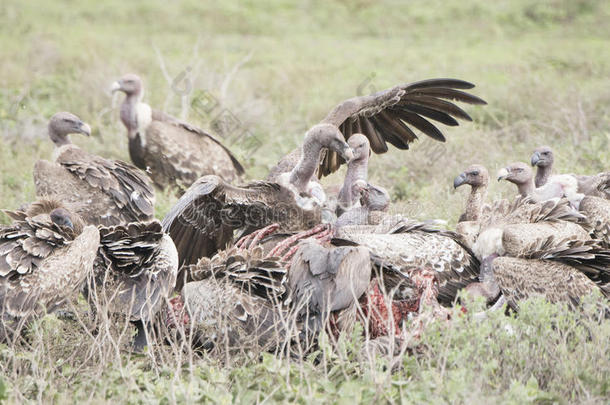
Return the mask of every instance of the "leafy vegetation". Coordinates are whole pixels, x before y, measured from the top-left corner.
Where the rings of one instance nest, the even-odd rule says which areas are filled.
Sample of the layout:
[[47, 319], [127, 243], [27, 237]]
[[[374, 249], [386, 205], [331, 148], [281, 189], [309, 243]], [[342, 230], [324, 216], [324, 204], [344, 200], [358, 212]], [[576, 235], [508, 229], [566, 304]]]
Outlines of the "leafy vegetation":
[[[208, 2], [196, 1], [32, 1], [6, 0], [0, 3], [0, 208], [15, 208], [35, 198], [31, 170], [36, 160], [51, 158], [52, 146], [46, 137], [46, 120], [56, 111], [69, 110], [91, 124], [94, 132], [90, 140], [74, 136], [75, 143], [103, 156], [128, 160], [125, 131], [118, 119], [119, 96], [111, 97], [108, 85], [125, 72], [137, 72], [146, 80], [146, 101], [218, 134], [245, 160], [248, 178], [261, 178], [282, 155], [298, 145], [306, 128], [320, 120], [335, 103], [355, 95], [429, 77], [458, 77], [476, 83], [475, 93], [490, 102], [486, 107], [465, 107], [475, 121], [445, 131], [448, 142], [442, 145], [423, 139], [407, 152], [393, 150], [372, 160], [371, 180], [391, 190], [398, 209], [415, 218], [443, 218], [455, 223], [465, 196], [452, 190], [451, 179], [474, 161], [486, 165], [491, 173], [512, 160], [528, 161], [531, 150], [542, 143], [553, 145], [559, 170], [592, 173], [607, 169], [610, 140], [610, 3], [600, 0], [430, 0], [396, 1], [345, 0]], [[355, 401], [470, 403], [607, 403], [610, 396], [610, 322], [596, 318], [593, 308], [580, 315], [542, 302], [523, 303], [519, 316], [494, 315], [482, 322], [457, 313], [450, 325], [434, 324], [425, 332], [414, 354], [402, 357], [399, 370], [391, 373], [383, 356], [372, 362], [362, 358], [357, 331], [333, 350], [323, 344], [321, 355], [303, 362], [291, 362], [268, 355], [219, 360], [208, 355], [159, 348], [144, 356], [131, 355], [120, 349], [131, 333], [129, 328], [91, 336], [85, 323], [62, 321], [51, 315], [32, 326], [31, 347], [0, 347], [0, 401], [158, 403], [191, 402], [250, 402], [351, 403]], [[224, 134], [214, 124], [219, 116], [238, 118], [237, 129]], [[159, 192], [156, 216], [162, 217], [177, 197]], [[512, 195], [509, 185], [492, 184], [489, 196], [496, 198]], [[330, 184], [341, 182], [341, 172], [326, 181]], [[217, 103], [202, 109], [206, 96]], [[0, 224], [9, 220], [0, 213]]]

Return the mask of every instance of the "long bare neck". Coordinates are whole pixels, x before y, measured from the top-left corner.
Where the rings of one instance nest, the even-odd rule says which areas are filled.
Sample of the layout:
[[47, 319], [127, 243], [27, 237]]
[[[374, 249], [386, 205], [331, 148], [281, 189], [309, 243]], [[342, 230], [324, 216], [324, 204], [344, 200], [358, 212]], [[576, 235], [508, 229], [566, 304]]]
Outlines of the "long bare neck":
[[550, 165], [548, 166], [541, 166], [537, 167], [537, 170], [535, 178], [535, 185], [536, 187], [540, 187], [546, 184], [552, 172], [552, 166]]
[[483, 186], [471, 187], [471, 192], [468, 197], [465, 211], [466, 217], [465, 221], [474, 221], [479, 220], [482, 210], [483, 204], [486, 198], [487, 190], [487, 185]]
[[50, 138], [57, 148], [67, 145], [71, 145], [71, 141], [67, 135], [59, 135], [56, 131], [51, 128], [49, 128], [49, 136]]
[[534, 184], [534, 180], [530, 178], [529, 180], [523, 183], [517, 184], [518, 190], [521, 196], [525, 197], [526, 196], [531, 196], [534, 192], [535, 188]]
[[314, 176], [319, 160], [320, 152], [322, 148], [318, 141], [312, 140], [307, 140], [303, 145], [300, 160], [290, 173], [289, 182], [296, 187], [299, 192], [305, 192], [309, 183]]
[[359, 193], [352, 187], [357, 180], [362, 180], [367, 181], [368, 173], [368, 156], [367, 158], [355, 160], [349, 163], [343, 184], [338, 196], [338, 202], [347, 207], [349, 207], [355, 203]]
[[137, 106], [141, 99], [141, 94], [128, 94], [125, 98], [121, 106], [120, 114], [121, 120], [125, 126], [128, 130], [128, 134], [130, 137], [136, 133], [138, 125], [137, 118]]

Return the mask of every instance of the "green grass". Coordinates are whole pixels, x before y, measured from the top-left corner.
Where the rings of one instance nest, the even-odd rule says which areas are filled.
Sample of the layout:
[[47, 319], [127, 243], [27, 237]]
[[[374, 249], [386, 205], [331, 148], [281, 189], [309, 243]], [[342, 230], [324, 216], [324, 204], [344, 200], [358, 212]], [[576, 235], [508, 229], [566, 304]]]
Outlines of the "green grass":
[[[485, 164], [492, 174], [509, 161], [528, 161], [532, 148], [549, 143], [555, 148], [559, 170], [593, 174], [607, 168], [610, 145], [610, 2], [599, 0], [404, 1], [388, 0], [208, 2], [195, 1], [3, 1], [0, 5], [0, 208], [14, 209], [35, 198], [31, 170], [36, 160], [51, 158], [52, 146], [46, 137], [46, 122], [51, 114], [67, 109], [91, 124], [94, 131], [90, 140], [74, 136], [74, 142], [102, 156], [128, 160], [125, 132], [117, 117], [120, 97], [111, 98], [108, 85], [125, 72], [138, 72], [145, 81], [147, 102], [208, 129], [221, 107], [209, 114], [199, 114], [190, 107], [195, 95], [210, 92], [264, 147], [246, 160], [248, 179], [261, 178], [282, 155], [297, 146], [307, 128], [320, 120], [337, 103], [358, 93], [431, 77], [457, 77], [475, 82], [474, 93], [490, 102], [486, 107], [467, 107], [475, 122], [444, 130], [448, 140], [443, 146], [423, 139], [408, 152], [394, 151], [372, 158], [371, 178], [391, 191], [397, 207], [415, 218], [443, 218], [454, 224], [462, 208], [466, 191], [452, 191], [452, 178], [473, 162]], [[216, 402], [251, 401], [348, 402], [352, 396], [363, 401], [478, 403], [485, 397], [498, 402], [605, 403], [609, 395], [608, 320], [583, 335], [575, 315], [551, 306], [530, 306], [517, 319], [501, 317], [484, 324], [459, 319], [453, 327], [424, 336], [425, 357], [405, 357], [402, 371], [392, 375], [376, 366], [364, 367], [359, 361], [334, 360], [324, 367], [306, 363], [289, 365], [269, 357], [226, 367], [204, 356], [183, 361], [158, 362], [147, 357], [103, 356], [64, 368], [64, 352], [16, 351], [3, 348], [0, 378], [0, 399], [7, 394], [10, 401], [70, 402], [76, 398], [98, 402], [178, 402], [198, 398]], [[188, 70], [191, 91], [183, 98], [172, 89], [172, 80]], [[159, 194], [156, 216], [161, 218], [175, 200], [175, 195]], [[490, 197], [499, 198], [515, 194], [507, 184], [491, 184]], [[510, 338], [503, 335], [502, 323], [510, 323], [514, 329], [541, 331]], [[569, 318], [568, 331], [551, 327], [555, 318]], [[66, 344], [52, 329], [41, 334], [59, 345]], [[229, 145], [239, 155], [247, 154], [248, 147], [239, 142]], [[66, 339], [70, 343], [86, 349], [87, 340]], [[328, 179], [327, 183], [341, 183], [341, 173]], [[173, 88], [184, 89], [185, 81], [179, 81]], [[0, 213], [0, 224], [9, 220]]]

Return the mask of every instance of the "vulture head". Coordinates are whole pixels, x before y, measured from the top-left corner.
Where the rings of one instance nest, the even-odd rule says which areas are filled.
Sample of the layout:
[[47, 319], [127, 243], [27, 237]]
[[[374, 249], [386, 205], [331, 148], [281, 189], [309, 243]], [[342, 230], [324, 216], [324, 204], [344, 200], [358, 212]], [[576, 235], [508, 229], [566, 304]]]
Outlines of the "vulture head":
[[533, 177], [533, 173], [531, 168], [526, 163], [520, 162], [515, 162], [502, 169], [498, 172], [498, 181], [506, 180], [514, 184], [519, 185], [525, 184], [531, 181]]
[[483, 187], [487, 187], [489, 180], [489, 174], [487, 170], [484, 166], [475, 164], [470, 166], [463, 172], [455, 178], [453, 183], [454, 189], [466, 184], [470, 185], [473, 188]]
[[57, 225], [62, 227], [66, 227], [74, 231], [74, 225], [72, 221], [71, 215], [66, 209], [62, 208], [58, 208], [53, 210], [50, 214], [51, 221]]
[[82, 134], [88, 136], [91, 134], [91, 129], [89, 125], [85, 123], [75, 115], [68, 112], [58, 112], [51, 117], [48, 126], [48, 131], [50, 139], [58, 146], [66, 145], [70, 143], [68, 136], [70, 134]]
[[132, 74], [127, 74], [117, 81], [113, 83], [111, 88], [112, 92], [120, 91], [125, 93], [128, 96], [141, 96], [143, 92], [143, 86], [142, 81], [138, 75]]
[[382, 187], [373, 185], [369, 183], [365, 183], [366, 185], [361, 192], [361, 197], [360, 201], [362, 206], [366, 207], [370, 211], [387, 211], [390, 203], [390, 196], [386, 189]]
[[554, 161], [554, 157], [552, 149], [548, 146], [542, 146], [535, 149], [531, 157], [531, 165], [539, 167], [549, 167], [553, 165]]
[[317, 124], [307, 131], [305, 138], [305, 144], [316, 144], [324, 148], [327, 148], [336, 152], [347, 162], [349, 162], [354, 159], [354, 153], [348, 144], [345, 140], [343, 135], [336, 126], [329, 124]]
[[370, 143], [368, 139], [365, 135], [357, 133], [350, 136], [347, 143], [352, 150], [354, 156], [353, 161], [367, 161], [371, 153], [370, 147]]

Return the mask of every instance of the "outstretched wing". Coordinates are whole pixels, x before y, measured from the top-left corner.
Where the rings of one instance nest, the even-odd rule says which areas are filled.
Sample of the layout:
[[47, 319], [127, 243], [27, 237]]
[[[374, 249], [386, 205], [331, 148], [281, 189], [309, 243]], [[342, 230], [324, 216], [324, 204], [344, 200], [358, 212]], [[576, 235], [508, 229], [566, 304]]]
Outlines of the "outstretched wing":
[[[336, 125], [347, 139], [354, 133], [363, 133], [369, 140], [373, 151], [378, 154], [388, 151], [387, 142], [400, 149], [408, 149], [410, 145], [417, 137], [413, 127], [435, 140], [445, 142], [445, 136], [429, 119], [451, 126], [458, 126], [456, 118], [471, 121], [471, 117], [462, 109], [448, 100], [484, 105], [485, 101], [461, 90], [474, 88], [473, 84], [462, 80], [441, 78], [427, 80], [398, 86], [370, 95], [348, 99], [334, 108], [322, 122]], [[319, 175], [324, 176], [334, 172], [344, 161], [334, 152], [328, 151], [320, 165]]]
[[280, 207], [276, 206], [281, 201], [280, 197], [287, 192], [278, 184], [266, 182], [255, 182], [243, 187], [235, 187], [224, 182], [219, 176], [209, 175], [201, 178], [194, 183], [179, 200], [162, 221], [164, 231], [169, 234], [174, 241], [180, 258], [180, 265], [196, 264], [201, 257], [211, 257], [218, 251], [226, 248], [233, 237], [233, 231], [239, 229], [258, 229], [269, 224], [275, 220], [275, 213]]

